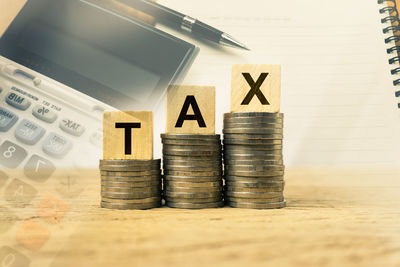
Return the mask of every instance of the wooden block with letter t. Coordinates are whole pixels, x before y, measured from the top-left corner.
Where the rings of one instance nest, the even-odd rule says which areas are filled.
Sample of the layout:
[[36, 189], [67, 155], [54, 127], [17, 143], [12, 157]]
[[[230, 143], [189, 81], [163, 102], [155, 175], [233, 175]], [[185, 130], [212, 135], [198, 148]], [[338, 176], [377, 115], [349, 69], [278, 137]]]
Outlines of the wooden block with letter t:
[[202, 86], [172, 85], [168, 87], [167, 96], [167, 110], [166, 133], [200, 134], [215, 134], [215, 87], [211, 86]]
[[231, 84], [231, 112], [279, 112], [280, 110], [281, 73], [281, 65], [253, 64], [243, 64], [241, 65], [232, 65]]
[[106, 160], [130, 159], [143, 160], [148, 160], [153, 158], [153, 113], [150, 111], [105, 111], [103, 115], [103, 159]]

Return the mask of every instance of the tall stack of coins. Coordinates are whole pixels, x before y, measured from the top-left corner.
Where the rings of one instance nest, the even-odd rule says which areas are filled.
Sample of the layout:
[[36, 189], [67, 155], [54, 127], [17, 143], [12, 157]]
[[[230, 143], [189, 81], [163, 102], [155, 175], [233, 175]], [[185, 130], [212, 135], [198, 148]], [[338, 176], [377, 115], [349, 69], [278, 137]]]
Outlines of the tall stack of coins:
[[176, 134], [161, 134], [163, 146], [164, 193], [164, 197], [166, 201], [166, 205], [170, 207], [190, 209], [215, 208], [223, 206], [223, 196], [221, 151], [221, 147], [220, 135]]
[[284, 182], [284, 170], [282, 150], [283, 128], [283, 121], [284, 115], [280, 113], [254, 112], [235, 112], [224, 114], [223, 130], [224, 136], [223, 142], [224, 146], [225, 187], [225, 202], [231, 207], [260, 209], [279, 208], [285, 207], [286, 203], [283, 196]]
[[155, 160], [100, 160], [101, 184], [101, 207], [113, 209], [147, 209], [159, 207], [161, 204], [161, 174], [160, 165], [161, 159]]

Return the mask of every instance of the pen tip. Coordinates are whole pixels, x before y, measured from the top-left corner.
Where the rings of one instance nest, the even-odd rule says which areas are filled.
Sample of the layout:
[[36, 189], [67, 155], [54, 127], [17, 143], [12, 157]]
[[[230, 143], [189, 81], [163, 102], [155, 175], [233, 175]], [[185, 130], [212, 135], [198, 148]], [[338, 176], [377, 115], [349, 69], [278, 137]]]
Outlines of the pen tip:
[[231, 36], [225, 33], [223, 33], [221, 37], [220, 43], [224, 45], [230, 46], [232, 47], [239, 48], [250, 51], [250, 49], [246, 46], [240, 42], [236, 40]]

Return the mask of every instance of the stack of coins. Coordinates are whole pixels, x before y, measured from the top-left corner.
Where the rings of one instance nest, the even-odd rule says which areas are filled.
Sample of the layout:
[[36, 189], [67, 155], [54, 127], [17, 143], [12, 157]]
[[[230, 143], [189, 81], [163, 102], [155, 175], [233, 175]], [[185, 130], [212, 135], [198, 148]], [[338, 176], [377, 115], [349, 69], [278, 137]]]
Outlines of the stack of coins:
[[285, 207], [286, 203], [283, 196], [284, 182], [284, 170], [282, 150], [283, 128], [283, 113], [253, 112], [235, 113], [224, 113], [224, 122], [223, 129], [224, 137], [223, 142], [224, 146], [225, 196], [226, 204], [232, 207], [263, 209]]
[[164, 197], [166, 201], [166, 205], [170, 207], [190, 209], [215, 208], [223, 206], [222, 164], [221, 160], [222, 148], [220, 139], [220, 135], [171, 134], [161, 134], [163, 146], [164, 193]]
[[161, 174], [160, 165], [161, 159], [155, 160], [100, 160], [101, 184], [101, 207], [113, 209], [147, 209], [159, 207], [161, 204]]

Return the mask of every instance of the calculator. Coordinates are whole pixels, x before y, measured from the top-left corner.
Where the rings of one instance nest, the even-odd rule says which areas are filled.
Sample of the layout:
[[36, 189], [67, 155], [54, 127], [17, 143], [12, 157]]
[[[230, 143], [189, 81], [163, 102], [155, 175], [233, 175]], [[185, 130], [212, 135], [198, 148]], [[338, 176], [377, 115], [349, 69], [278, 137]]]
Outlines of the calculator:
[[[18, 213], [18, 209], [31, 207], [33, 212], [42, 200], [58, 202], [79, 195], [81, 188], [71, 190], [74, 177], [67, 170], [78, 172], [88, 169], [97, 169], [102, 152], [102, 115], [104, 110], [156, 110], [162, 100], [168, 85], [179, 83], [187, 72], [198, 52], [198, 48], [193, 45], [143, 23], [116, 13], [96, 4], [96, 1], [73, 0], [28, 0], [2, 36], [0, 40], [0, 195], [0, 214]], [[22, 263], [18, 266], [27, 266], [28, 259], [12, 247], [0, 247], [0, 262], [4, 262], [3, 256], [9, 259], [19, 259]], [[44, 196], [46, 185], [55, 185], [50, 197]], [[68, 180], [60, 180], [58, 185], [54, 181], [59, 178], [59, 172]], [[13, 234], [12, 230], [0, 228], [0, 234], [8, 233]], [[44, 207], [53, 206], [45, 203]], [[32, 218], [39, 217], [33, 213]]]
[[195, 46], [150, 26], [123, 16], [96, 4], [92, 1], [76, 0], [28, 0], [25, 5], [0, 39], [0, 166], [11, 169], [23, 169], [26, 176], [33, 179], [44, 181], [50, 177], [53, 170], [60, 167], [97, 167], [101, 152], [101, 120], [103, 110], [154, 110], [163, 98], [168, 85], [181, 80], [199, 51]]

